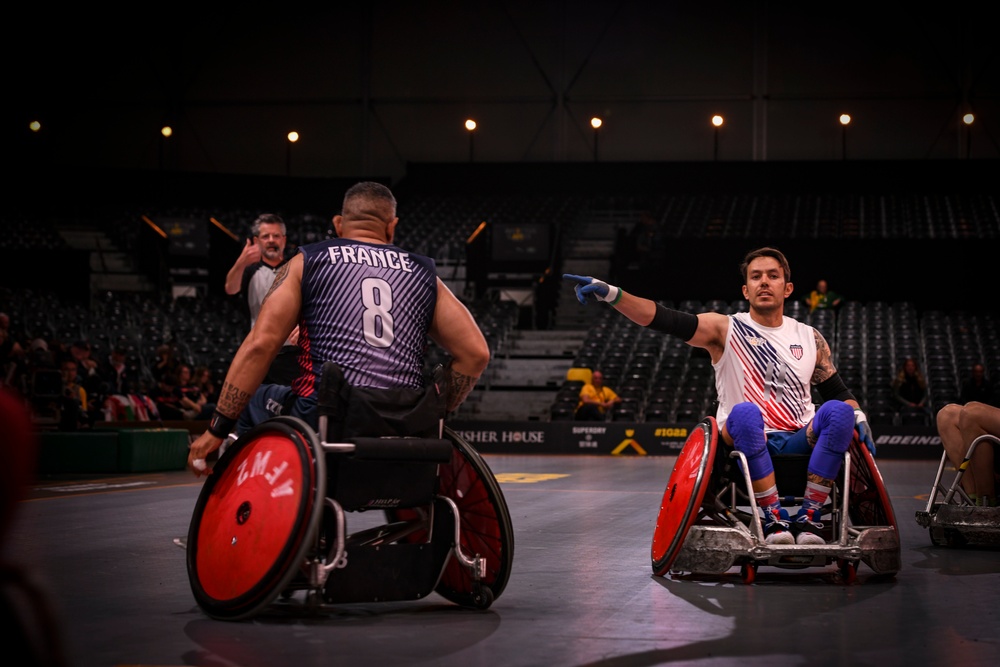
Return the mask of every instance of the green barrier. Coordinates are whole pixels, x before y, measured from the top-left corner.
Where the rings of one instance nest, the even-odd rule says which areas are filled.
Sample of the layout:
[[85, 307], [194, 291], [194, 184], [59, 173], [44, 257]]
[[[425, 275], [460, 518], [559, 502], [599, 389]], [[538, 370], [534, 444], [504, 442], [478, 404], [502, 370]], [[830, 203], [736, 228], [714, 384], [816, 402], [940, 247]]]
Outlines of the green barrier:
[[182, 470], [186, 467], [189, 445], [189, 434], [187, 430], [179, 429], [120, 429], [118, 433], [118, 455], [117, 459], [119, 472], [142, 472], [172, 470]]
[[38, 474], [75, 473], [117, 473], [183, 470], [186, 465], [190, 434], [186, 429], [120, 429], [66, 432], [58, 431], [39, 433], [39, 451]]
[[39, 451], [38, 470], [39, 474], [62, 473], [99, 473], [118, 472], [118, 434], [114, 432], [68, 432], [54, 431], [39, 433]]

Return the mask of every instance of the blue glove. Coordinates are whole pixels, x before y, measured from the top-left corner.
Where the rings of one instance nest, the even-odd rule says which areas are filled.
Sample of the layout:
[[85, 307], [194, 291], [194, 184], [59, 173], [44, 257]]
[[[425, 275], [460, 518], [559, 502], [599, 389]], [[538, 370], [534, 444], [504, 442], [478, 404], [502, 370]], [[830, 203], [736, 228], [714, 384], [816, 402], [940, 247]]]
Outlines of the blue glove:
[[592, 295], [599, 301], [609, 302], [615, 304], [622, 294], [620, 289], [607, 283], [588, 276], [581, 276], [570, 274], [563, 274], [564, 279], [577, 281], [575, 288], [576, 294], [580, 304], [587, 305], [587, 295]]
[[873, 457], [876, 455], [876, 450], [865, 413], [859, 409], [855, 409], [856, 428], [859, 440], [863, 442]]

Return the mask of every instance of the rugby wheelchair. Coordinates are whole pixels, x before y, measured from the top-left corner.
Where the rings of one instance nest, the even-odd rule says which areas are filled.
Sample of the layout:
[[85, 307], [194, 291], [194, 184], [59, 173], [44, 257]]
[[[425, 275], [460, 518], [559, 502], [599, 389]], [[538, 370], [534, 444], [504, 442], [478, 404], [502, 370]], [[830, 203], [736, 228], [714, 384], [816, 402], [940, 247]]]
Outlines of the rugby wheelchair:
[[965, 546], [991, 546], [1000, 545], [1000, 507], [982, 507], [976, 505], [961, 486], [961, 480], [968, 468], [976, 447], [1000, 445], [1000, 439], [988, 433], [973, 439], [962, 462], [956, 470], [949, 486], [942, 480], [949, 465], [947, 453], [943, 453], [930, 491], [925, 509], [916, 511], [916, 520], [919, 525], [928, 529], [931, 542], [936, 546], [960, 547]]
[[[877, 575], [893, 576], [901, 567], [900, 541], [892, 505], [869, 450], [855, 436], [846, 454], [843, 467], [823, 511], [825, 545], [768, 545], [764, 539], [761, 517], [755, 502], [745, 456], [722, 443], [715, 417], [706, 417], [693, 429], [677, 459], [664, 492], [652, 540], [651, 557], [653, 574], [722, 575], [737, 565], [744, 584], [754, 583], [759, 565], [794, 569], [829, 566], [835, 562], [845, 584], [855, 582], [859, 562], [865, 562]], [[801, 505], [809, 457], [805, 455], [772, 456], [779, 491], [784, 493], [782, 505]]]
[[[486, 610], [503, 591], [510, 575], [514, 546], [511, 520], [501, 489], [485, 461], [459, 434], [444, 426], [444, 397], [435, 392], [436, 382], [414, 402], [394, 400], [349, 386], [335, 363], [325, 365], [318, 393], [318, 433], [302, 420], [284, 415], [257, 425], [229, 445], [204, 483], [194, 510], [187, 537], [187, 570], [195, 600], [208, 616], [222, 620], [245, 620], [272, 606], [293, 604], [300, 593], [306, 610], [329, 604], [416, 600], [435, 592], [459, 606]], [[348, 514], [364, 528], [348, 532]]]

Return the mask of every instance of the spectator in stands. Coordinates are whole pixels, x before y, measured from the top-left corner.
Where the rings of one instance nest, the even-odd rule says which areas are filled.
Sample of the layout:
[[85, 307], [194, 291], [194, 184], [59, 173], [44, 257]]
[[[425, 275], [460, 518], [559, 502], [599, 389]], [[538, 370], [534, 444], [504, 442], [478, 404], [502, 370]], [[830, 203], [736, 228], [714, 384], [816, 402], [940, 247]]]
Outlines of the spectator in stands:
[[60, 418], [61, 404], [64, 396], [62, 371], [55, 363], [44, 338], [39, 337], [31, 340], [24, 361], [24, 389], [29, 399], [33, 421], [43, 420], [56, 424]]
[[150, 391], [150, 395], [162, 420], [185, 420], [181, 404], [181, 395], [178, 389], [178, 372], [176, 371], [163, 374], [159, 379], [156, 386]]
[[[282, 406], [284, 412], [317, 426], [316, 402], [318, 385], [326, 361], [338, 365], [352, 393], [361, 394], [404, 415], [429, 415], [436, 426], [439, 415], [456, 410], [471, 392], [490, 359], [490, 350], [482, 331], [467, 308], [437, 276], [434, 260], [402, 249], [392, 244], [398, 222], [395, 197], [386, 186], [364, 181], [347, 189], [341, 213], [333, 217], [336, 238], [305, 245], [281, 268], [256, 322], [233, 359], [221, 390], [219, 403], [207, 431], [191, 445], [188, 464], [197, 476], [205, 470], [205, 460], [237, 426], [237, 417], [245, 424], [259, 423], [272, 415], [271, 406]], [[270, 364], [298, 322], [306, 336], [302, 375], [290, 386], [261, 383]], [[429, 384], [423, 373], [428, 337], [452, 357], [439, 383]], [[423, 400], [439, 401], [441, 410], [420, 411]]]
[[194, 368], [192, 375], [192, 383], [206, 398], [209, 403], [216, 403], [218, 398], [218, 394], [211, 370], [208, 366], [200, 365]]
[[90, 400], [90, 403], [100, 405], [102, 398], [102, 383], [98, 368], [98, 362], [92, 358], [92, 348], [87, 340], [77, 340], [72, 343], [68, 350], [64, 355], [64, 359], [71, 359], [76, 362], [80, 381]]
[[78, 365], [74, 360], [66, 358], [61, 362], [60, 369], [62, 376], [62, 386], [63, 396], [59, 408], [59, 430], [76, 430], [90, 426], [92, 421], [88, 409], [88, 394], [80, 382]]
[[[238, 258], [227, 274], [224, 291], [230, 295], [240, 294], [246, 302], [252, 328], [257, 320], [264, 299], [272, 285], [278, 270], [286, 262], [285, 251], [287, 238], [285, 221], [274, 213], [264, 213], [255, 220], [251, 229], [251, 235]], [[297, 358], [300, 352], [298, 345], [298, 327], [294, 327], [268, 372], [264, 382], [290, 385], [299, 373]]]
[[971, 368], [969, 377], [962, 384], [959, 401], [962, 405], [972, 402], [978, 402], [997, 407], [997, 395], [992, 381], [987, 377], [985, 366], [981, 363], [974, 363]]
[[215, 404], [208, 402], [207, 398], [193, 382], [192, 370], [189, 365], [182, 363], [178, 365], [177, 390], [180, 396], [179, 405], [185, 419], [192, 420], [206, 420], [210, 418], [215, 408]]
[[125, 349], [116, 345], [110, 352], [105, 360], [98, 365], [98, 373], [101, 379], [103, 396], [118, 395], [126, 396], [133, 393], [138, 393], [138, 388], [127, 366], [127, 357]]
[[69, 347], [66, 343], [56, 336], [53, 336], [48, 339], [48, 349], [56, 367], [56, 368], [60, 368], [63, 360], [67, 358], [71, 358]]
[[893, 395], [900, 406], [900, 414], [905, 423], [908, 415], [916, 415], [918, 419], [929, 425], [933, 416], [928, 405], [928, 389], [926, 380], [919, 368], [918, 362], [912, 357], [908, 357], [904, 361], [892, 382]]
[[158, 383], [169, 376], [175, 376], [177, 371], [178, 361], [176, 357], [176, 351], [173, 345], [168, 343], [164, 343], [157, 346], [155, 353], [156, 357], [151, 370], [154, 380]]
[[650, 210], [642, 210], [638, 219], [630, 229], [619, 228], [615, 243], [614, 257], [612, 265], [617, 279], [640, 283], [645, 279], [644, 273], [655, 268], [654, 261], [655, 257], [653, 253], [657, 234], [657, 221]]
[[821, 279], [817, 282], [816, 286], [805, 299], [806, 303], [809, 307], [810, 312], [821, 309], [835, 309], [842, 303], [842, 296], [829, 290], [827, 280]]
[[[104, 359], [100, 360], [98, 370], [101, 380], [101, 407], [103, 419], [107, 421], [148, 421], [161, 419], [156, 402], [150, 395], [146, 395], [147, 388], [140, 380], [137, 369], [128, 365], [127, 352], [124, 347], [116, 345]], [[157, 393], [153, 390], [149, 393]]]
[[0, 312], [0, 386], [15, 387], [19, 388], [24, 369], [24, 361], [25, 353], [23, 348], [10, 327], [10, 319], [7, 313]]
[[[763, 515], [765, 541], [769, 544], [825, 544], [822, 514], [857, 426], [860, 438], [873, 454], [875, 447], [857, 400], [837, 373], [828, 342], [820, 331], [783, 314], [785, 301], [793, 292], [788, 261], [778, 249], [765, 247], [747, 253], [740, 267], [743, 297], [748, 300], [749, 310], [728, 315], [712, 311], [697, 314], [671, 309], [649, 299], [638, 297], [596, 278], [566, 274], [564, 278], [575, 281], [578, 299], [585, 304], [591, 296], [610, 305], [637, 324], [679, 337], [693, 347], [705, 349], [713, 362], [718, 399], [716, 418], [723, 442], [745, 454], [756, 501]], [[801, 453], [810, 455], [803, 504], [794, 521], [782, 505], [771, 458], [776, 453]], [[812, 400], [811, 384], [823, 400], [818, 409]]]
[[[947, 404], [938, 411], [936, 418], [938, 432], [950, 463], [957, 468], [961, 466], [973, 441], [982, 435], [989, 434], [1000, 437], [1000, 408], [974, 401], [963, 405]], [[961, 481], [963, 489], [978, 506], [997, 506], [996, 492], [997, 460], [993, 443], [988, 441], [978, 443]]]
[[610, 387], [605, 386], [603, 373], [599, 370], [594, 370], [590, 382], [584, 384], [579, 393], [579, 401], [575, 413], [575, 419], [583, 421], [602, 421], [606, 419], [607, 411], [622, 400]]
[[28, 361], [28, 368], [32, 370], [43, 368], [48, 369], [58, 369], [55, 356], [51, 352], [47, 341], [44, 338], [38, 337], [32, 340], [29, 346]]
[[638, 220], [631, 230], [628, 237], [628, 245], [631, 255], [630, 259], [634, 260], [640, 269], [645, 269], [653, 251], [657, 229], [657, 222], [651, 211], [643, 209]]

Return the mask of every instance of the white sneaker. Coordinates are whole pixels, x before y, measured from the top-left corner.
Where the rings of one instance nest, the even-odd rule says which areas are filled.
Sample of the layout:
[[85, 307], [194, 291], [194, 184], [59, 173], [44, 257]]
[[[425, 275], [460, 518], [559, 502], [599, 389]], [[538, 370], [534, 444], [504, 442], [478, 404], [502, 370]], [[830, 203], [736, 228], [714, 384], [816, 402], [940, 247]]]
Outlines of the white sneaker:
[[765, 519], [763, 530], [765, 538], [765, 543], [771, 545], [789, 545], [797, 543], [795, 537], [790, 530], [789, 515], [785, 509], [781, 508], [776, 510], [772, 510], [772, 515], [769, 520]]
[[815, 509], [809, 510], [801, 508], [794, 522], [793, 529], [796, 534], [795, 543], [802, 545], [822, 545], [827, 543], [822, 534], [824, 523], [812, 520], [819, 517], [820, 511]]

